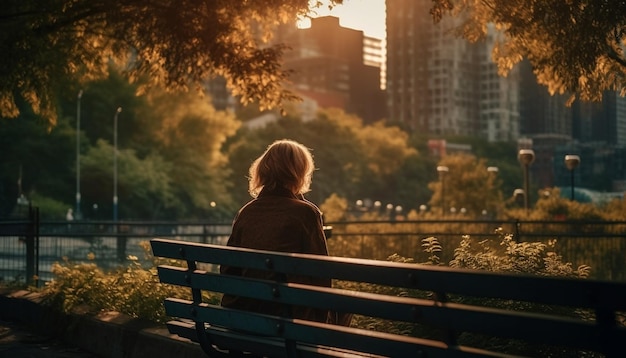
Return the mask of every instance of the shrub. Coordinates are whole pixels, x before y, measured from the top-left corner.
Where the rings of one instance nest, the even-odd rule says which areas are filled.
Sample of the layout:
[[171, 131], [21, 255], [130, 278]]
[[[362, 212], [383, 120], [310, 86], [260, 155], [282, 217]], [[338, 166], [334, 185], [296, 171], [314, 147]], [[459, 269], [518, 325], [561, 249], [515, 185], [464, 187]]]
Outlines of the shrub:
[[[52, 268], [55, 279], [47, 283], [42, 290], [47, 303], [65, 312], [69, 312], [74, 308], [81, 305], [86, 305], [94, 309], [115, 311], [123, 313], [133, 317], [138, 317], [161, 323], [168, 319], [165, 313], [163, 302], [166, 297], [175, 297], [189, 299], [191, 290], [184, 288], [160, 283], [156, 270], [156, 264], [160, 263], [153, 259], [155, 266], [147, 269], [143, 269], [135, 257], [129, 257], [131, 263], [128, 267], [124, 267], [105, 272], [93, 263], [74, 264], [66, 260], [61, 263], [55, 263]], [[203, 292], [205, 301], [216, 302], [220, 297]], [[180, 266], [184, 263], [168, 260], [168, 264]], [[151, 257], [147, 243], [143, 243], [144, 248]], [[89, 259], [95, 259], [94, 255], [90, 254]]]
[[[555, 239], [547, 244], [539, 242], [515, 242], [512, 235], [504, 233], [502, 229], [495, 230], [500, 239], [500, 247], [491, 247], [488, 240], [476, 240], [464, 235], [460, 244], [454, 251], [454, 257], [448, 265], [452, 267], [484, 270], [497, 272], [518, 273], [552, 276], [587, 278], [591, 267], [583, 265], [574, 270], [570, 263], [563, 262], [561, 256], [553, 251]], [[471, 333], [463, 333], [458, 338], [459, 344], [497, 350], [508, 353], [535, 356], [557, 356], [578, 354], [581, 352], [565, 352], [561, 349], [547, 346], [531, 345], [513, 340], [487, 337]], [[351, 326], [365, 329], [407, 335], [424, 338], [440, 338], [442, 332], [430, 326], [384, 320], [376, 318], [356, 315]], [[585, 317], [588, 313], [567, 308], [497, 299], [471, 298], [451, 294], [448, 298], [449, 302], [483, 305], [520, 311], [545, 312], [557, 313], [564, 316], [572, 316]], [[362, 283], [338, 282], [337, 286], [346, 289], [394, 295], [402, 297], [431, 298], [432, 293], [424, 291], [396, 288]], [[429, 259], [421, 264], [442, 265], [439, 256], [443, 248], [436, 237], [422, 239], [422, 247]], [[411, 263], [415, 260], [392, 254], [387, 260], [395, 262]]]
[[573, 270], [571, 263], [562, 263], [562, 257], [553, 251], [557, 240], [550, 240], [547, 244], [542, 242], [514, 242], [512, 234], [504, 233], [500, 227], [496, 232], [500, 239], [500, 248], [494, 248], [490, 246], [490, 241], [486, 240], [475, 241], [468, 236], [464, 236], [458, 248], [454, 252], [454, 258], [450, 263], [450, 267], [484, 270], [499, 272], [520, 273], [550, 276], [559, 276], [583, 278], [588, 278], [590, 271], [590, 266], [582, 265]]

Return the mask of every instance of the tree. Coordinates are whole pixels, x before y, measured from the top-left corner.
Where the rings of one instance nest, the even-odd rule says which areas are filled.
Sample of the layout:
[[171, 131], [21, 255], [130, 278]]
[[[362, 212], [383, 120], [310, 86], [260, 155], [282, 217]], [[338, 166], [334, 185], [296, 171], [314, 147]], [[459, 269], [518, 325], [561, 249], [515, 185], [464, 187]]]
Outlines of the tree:
[[506, 74], [515, 64], [525, 59], [530, 62], [539, 82], [547, 86], [551, 93], [570, 94], [573, 101], [577, 96], [583, 100], [601, 100], [603, 90], [620, 90], [622, 95], [626, 95], [626, 57], [623, 50], [626, 38], [626, 1], [595, 0], [557, 1], [533, 0], [435, 0], [431, 12], [436, 21], [440, 21], [447, 15], [462, 16], [465, 20], [457, 32], [472, 42], [485, 37], [491, 24], [505, 35], [496, 42], [493, 52], [493, 57], [502, 74]]
[[303, 123], [299, 118], [285, 117], [260, 129], [252, 130], [242, 129], [227, 147], [233, 174], [232, 181], [235, 185], [233, 195], [240, 203], [248, 200], [246, 177], [251, 162], [274, 140], [286, 138], [296, 140], [311, 148], [317, 169], [313, 174], [312, 191], [307, 196], [319, 205], [334, 193], [353, 202], [358, 199], [369, 199], [396, 203], [406, 207], [416, 202], [415, 190], [407, 196], [398, 185], [408, 162], [417, 158], [417, 151], [408, 145], [408, 135], [395, 127], [386, 127], [380, 123], [365, 126], [360, 119], [335, 108], [319, 112], [317, 118]]
[[15, 119], [0, 122], [0, 216], [9, 215], [14, 209], [18, 196], [23, 195], [30, 201], [36, 192], [39, 198], [52, 197], [66, 203], [64, 208], [71, 207], [74, 199], [74, 177], [75, 173], [73, 165], [75, 156], [74, 141], [76, 133], [71, 127], [66, 117], [62, 117], [57, 126], [48, 131], [38, 123], [39, 118], [25, 111], [21, 116]]
[[[228, 159], [221, 151], [222, 144], [234, 134], [239, 125], [233, 114], [214, 110], [208, 97], [203, 97], [192, 91], [172, 93], [153, 87], [141, 96], [135, 96], [137, 85], [128, 83], [113, 70], [108, 78], [87, 83], [83, 87], [80, 142], [82, 211], [88, 219], [110, 217], [113, 192], [113, 117], [118, 106], [123, 108], [118, 119], [118, 195], [120, 199], [120, 219], [174, 219], [215, 218], [220, 212], [232, 210], [231, 183], [225, 179], [229, 176]], [[72, 97], [60, 95], [58, 124], [48, 130], [39, 123], [41, 119], [25, 105], [18, 118], [0, 121], [0, 217], [15, 211], [16, 199], [22, 194], [41, 210], [42, 219], [64, 218], [66, 209], [74, 207], [76, 188], [76, 116], [77, 105], [75, 92]]]
[[440, 179], [427, 184], [433, 193], [429, 205], [433, 207], [448, 209], [455, 207], [458, 211], [462, 208], [466, 209], [468, 215], [475, 217], [481, 215], [484, 209], [489, 213], [497, 213], [501, 211], [502, 199], [502, 194], [499, 188], [500, 179], [488, 171], [484, 159], [478, 159], [472, 155], [460, 153], [445, 156], [437, 165], [449, 167], [449, 171], [443, 178], [444, 182], [443, 205], [442, 204], [442, 183]]
[[[153, 218], [165, 217], [161, 213], [169, 209], [175, 208], [179, 210], [184, 209], [174, 192], [175, 185], [168, 174], [173, 170], [172, 165], [156, 155], [152, 155], [146, 158], [140, 159], [132, 149], [118, 149], [118, 190], [120, 218], [124, 219]], [[113, 146], [103, 140], [98, 140], [95, 146], [91, 147], [82, 160], [83, 176], [84, 182], [90, 185], [83, 185], [83, 194], [85, 205], [97, 204], [99, 209], [98, 217], [92, 217], [96, 214], [85, 214], [92, 219], [107, 219], [111, 218], [105, 213], [112, 213], [113, 183], [113, 164], [114, 150]]]
[[154, 90], [146, 96], [146, 105], [138, 110], [136, 127], [142, 129], [133, 132], [133, 142], [135, 147], [146, 147], [166, 160], [172, 166], [168, 174], [174, 187], [177, 198], [183, 202], [188, 211], [178, 211], [178, 215], [184, 214], [186, 218], [195, 217], [205, 217], [214, 211], [232, 210], [233, 204], [231, 193], [232, 185], [227, 179], [230, 174], [228, 159], [221, 149], [227, 138], [234, 135], [240, 124], [231, 113], [215, 110], [208, 100], [194, 93], [167, 94], [163, 91]]
[[[229, 173], [226, 156], [221, 151], [221, 147], [228, 137], [234, 134], [239, 124], [232, 114], [215, 110], [208, 99], [194, 92], [169, 93], [154, 86], [141, 96], [134, 96], [137, 86], [126, 83], [113, 71], [107, 79], [92, 82], [87, 85], [83, 98], [83, 128], [91, 142], [97, 143], [83, 159], [83, 188], [85, 200], [97, 203], [106, 211], [111, 200], [111, 193], [101, 195], [101, 188], [112, 188], [111, 160], [113, 151], [110, 147], [113, 138], [112, 121], [115, 108], [120, 106], [124, 107], [118, 119], [119, 180], [118, 187], [120, 200], [127, 203], [120, 208], [120, 217], [141, 219], [178, 218], [184, 219], [203, 218], [216, 214], [216, 210], [231, 209], [230, 183], [225, 179]], [[106, 147], [102, 140], [109, 142]]]
[[[278, 0], [267, 2], [219, 0], [166, 0], [158, 1], [136, 0], [121, 2], [109, 0], [54, 0], [45, 2], [30, 0], [6, 0], [0, 10], [0, 51], [3, 55], [3, 65], [0, 71], [0, 117], [15, 117], [21, 112], [17, 104], [23, 98], [50, 126], [56, 123], [56, 93], [62, 90], [58, 84], [70, 78], [77, 83], [106, 77], [110, 61], [123, 65], [128, 78], [132, 80], [145, 76], [149, 79], [148, 85], [160, 84], [172, 89], [185, 89], [196, 86], [214, 75], [224, 76], [231, 90], [245, 103], [257, 101], [264, 107], [276, 106], [294, 96], [280, 86], [288, 75], [280, 66], [280, 57], [284, 46], [267, 46], [272, 27], [295, 19], [309, 11], [309, 0]], [[318, 0], [313, 6], [322, 5]], [[343, 0], [333, 0], [333, 4]]]
[[511, 196], [515, 189], [522, 187], [523, 175], [522, 167], [517, 158], [518, 149], [516, 142], [489, 142], [483, 139], [474, 137], [458, 136], [446, 136], [445, 139], [453, 143], [467, 144], [471, 146], [472, 153], [478, 158], [485, 158], [487, 166], [494, 166], [498, 168], [497, 176], [501, 185], [501, 189], [505, 196]]

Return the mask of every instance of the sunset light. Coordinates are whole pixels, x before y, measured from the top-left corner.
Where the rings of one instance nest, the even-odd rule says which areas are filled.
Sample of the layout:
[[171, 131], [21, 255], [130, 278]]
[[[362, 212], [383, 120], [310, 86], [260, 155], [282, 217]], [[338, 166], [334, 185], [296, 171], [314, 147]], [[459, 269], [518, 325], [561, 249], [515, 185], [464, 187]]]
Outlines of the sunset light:
[[[362, 30], [366, 36], [374, 37], [380, 39], [384, 39], [386, 34], [385, 27], [385, 0], [344, 0], [343, 5], [338, 5], [329, 10], [328, 5], [328, 1], [324, 0], [322, 6], [311, 11], [310, 16], [314, 18], [322, 16], [332, 16], [339, 17], [341, 26], [358, 30]], [[298, 27], [302, 28], [306, 28], [310, 26], [310, 19], [303, 19], [298, 22]]]

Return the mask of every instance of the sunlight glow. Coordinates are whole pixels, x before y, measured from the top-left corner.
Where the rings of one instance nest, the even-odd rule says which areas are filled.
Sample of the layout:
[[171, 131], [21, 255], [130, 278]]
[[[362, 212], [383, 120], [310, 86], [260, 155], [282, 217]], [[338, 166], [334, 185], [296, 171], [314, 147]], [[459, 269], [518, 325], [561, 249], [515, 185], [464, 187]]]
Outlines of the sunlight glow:
[[[385, 14], [385, 0], [344, 0], [344, 4], [336, 6], [331, 10], [328, 9], [328, 0], [322, 0], [323, 5], [309, 13], [309, 16], [313, 18], [323, 16], [334, 16], [340, 18], [340, 25], [343, 27], [361, 30], [368, 36], [380, 39], [385, 39], [386, 35]], [[303, 18], [298, 21], [298, 28], [306, 28], [310, 27], [310, 19]], [[311, 4], [317, 0], [310, 0]]]

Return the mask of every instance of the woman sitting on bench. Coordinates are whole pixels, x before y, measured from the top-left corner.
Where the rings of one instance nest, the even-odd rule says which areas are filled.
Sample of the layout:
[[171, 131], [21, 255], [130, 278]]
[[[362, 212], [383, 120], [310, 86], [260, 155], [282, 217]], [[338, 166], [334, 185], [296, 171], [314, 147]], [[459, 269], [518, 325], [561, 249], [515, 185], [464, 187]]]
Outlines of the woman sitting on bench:
[[[328, 255], [321, 214], [317, 206], [304, 198], [303, 194], [309, 191], [313, 172], [315, 168], [313, 158], [308, 148], [297, 142], [290, 140], [281, 140], [273, 142], [262, 155], [253, 162], [249, 169], [249, 193], [254, 198], [240, 209], [234, 221], [231, 234], [228, 241], [228, 246], [283, 252]], [[345, 325], [349, 325], [351, 316], [307, 307], [293, 307], [289, 313], [289, 308], [277, 303], [229, 295], [222, 297], [222, 306], [281, 316]], [[303, 276], [276, 277], [275, 272], [244, 269], [236, 267], [222, 266], [219, 271], [224, 274], [267, 279], [273, 281], [290, 282], [329, 287], [332, 280]]]

